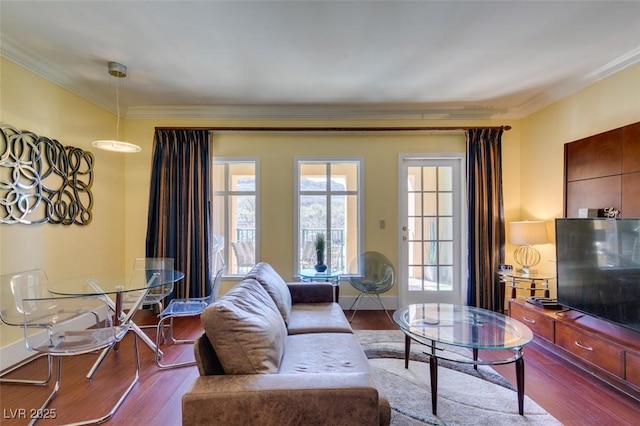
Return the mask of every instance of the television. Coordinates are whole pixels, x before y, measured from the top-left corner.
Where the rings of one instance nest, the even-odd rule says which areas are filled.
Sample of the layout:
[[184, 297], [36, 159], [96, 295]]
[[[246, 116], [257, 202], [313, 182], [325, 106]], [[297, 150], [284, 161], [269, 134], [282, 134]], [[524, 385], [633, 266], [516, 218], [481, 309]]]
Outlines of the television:
[[563, 218], [555, 220], [556, 239], [557, 296], [558, 304], [620, 325], [636, 331], [640, 332], [640, 218], [634, 219], [591, 218], [579, 219]]

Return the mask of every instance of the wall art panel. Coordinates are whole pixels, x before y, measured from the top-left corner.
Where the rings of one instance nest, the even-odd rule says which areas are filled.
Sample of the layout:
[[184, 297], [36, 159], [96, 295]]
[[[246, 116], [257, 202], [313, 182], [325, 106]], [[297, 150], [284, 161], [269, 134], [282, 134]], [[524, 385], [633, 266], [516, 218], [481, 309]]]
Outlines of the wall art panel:
[[93, 197], [92, 192], [94, 158], [92, 153], [75, 147], [64, 146], [56, 140], [24, 130], [20, 131], [9, 125], [0, 123], [0, 223], [9, 224], [39, 224], [46, 223], [68, 225], [86, 225], [91, 222], [92, 216]]

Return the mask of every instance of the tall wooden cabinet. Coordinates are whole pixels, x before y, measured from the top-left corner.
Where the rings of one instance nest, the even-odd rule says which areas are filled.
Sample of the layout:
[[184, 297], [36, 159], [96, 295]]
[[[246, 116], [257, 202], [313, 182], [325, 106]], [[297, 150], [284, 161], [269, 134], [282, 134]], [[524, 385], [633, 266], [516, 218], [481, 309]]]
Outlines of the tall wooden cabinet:
[[[640, 400], [640, 333], [577, 311], [569, 311], [563, 315], [558, 315], [556, 311], [544, 309], [527, 303], [522, 299], [511, 299], [509, 303], [510, 315], [528, 325], [534, 333], [536, 342], [562, 357], [635, 398]], [[620, 218], [640, 217], [640, 122], [564, 144], [564, 217], [578, 218], [580, 208], [601, 209], [612, 207], [620, 211]]]
[[620, 217], [640, 217], [640, 122], [633, 124], [565, 144], [564, 154], [565, 178], [564, 192], [565, 196], [565, 217], [578, 217], [578, 209], [583, 208], [601, 209], [612, 206], [621, 212]]

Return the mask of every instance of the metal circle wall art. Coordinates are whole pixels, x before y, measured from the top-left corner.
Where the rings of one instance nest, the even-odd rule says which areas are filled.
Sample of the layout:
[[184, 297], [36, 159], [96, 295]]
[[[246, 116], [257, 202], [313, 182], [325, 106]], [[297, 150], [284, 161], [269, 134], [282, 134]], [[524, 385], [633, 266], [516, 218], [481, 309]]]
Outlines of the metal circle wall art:
[[9, 224], [38, 224], [47, 223], [69, 225], [88, 225], [92, 218], [93, 197], [92, 193], [94, 156], [90, 152], [70, 146], [66, 147], [56, 140], [43, 136], [39, 136], [29, 131], [20, 131], [6, 124], [0, 124], [0, 223]]

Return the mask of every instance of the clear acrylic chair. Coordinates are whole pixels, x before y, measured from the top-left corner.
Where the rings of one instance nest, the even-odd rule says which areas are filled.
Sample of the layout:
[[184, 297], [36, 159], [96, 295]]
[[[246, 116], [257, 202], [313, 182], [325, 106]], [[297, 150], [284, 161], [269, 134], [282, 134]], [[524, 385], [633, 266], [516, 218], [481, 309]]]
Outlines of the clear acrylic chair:
[[[174, 270], [174, 258], [136, 258], [133, 266], [133, 270], [145, 270], [149, 271], [158, 270]], [[164, 299], [173, 292], [173, 283], [151, 288], [144, 298], [142, 305], [156, 305], [158, 308], [157, 312], [161, 312], [163, 309]], [[134, 303], [140, 297], [140, 292], [128, 292], [124, 301], [125, 308]]]
[[382, 308], [391, 322], [392, 320], [379, 295], [390, 290], [393, 286], [395, 282], [395, 268], [389, 259], [379, 252], [364, 252], [354, 259], [350, 268], [356, 274], [350, 277], [350, 284], [360, 292], [349, 309], [353, 311], [350, 321], [352, 321], [356, 314], [358, 309], [362, 304], [366, 298], [371, 298]]
[[[112, 346], [123, 338], [128, 330], [128, 325], [114, 326], [110, 308], [105, 296], [81, 296], [77, 297], [23, 298], [25, 344], [28, 350], [47, 355], [57, 359], [56, 383], [52, 391], [38, 412], [43, 412], [57, 394], [60, 386], [62, 369], [61, 357], [80, 355], [94, 352]], [[95, 424], [104, 422], [113, 415], [138, 381], [140, 367], [136, 335], [133, 332], [136, 367], [134, 378], [113, 407], [106, 415], [72, 424], [76, 425]], [[34, 328], [41, 331], [33, 333]], [[29, 424], [35, 424], [35, 419]]]
[[[48, 281], [46, 273], [40, 269], [35, 270], [25, 271], [0, 276], [0, 319], [4, 324], [22, 328], [24, 324], [23, 299], [28, 298], [51, 297], [47, 289]], [[52, 374], [52, 358], [44, 354], [40, 354], [34, 357], [30, 357], [23, 361], [17, 363], [4, 371], [0, 375], [0, 383], [6, 383], [21, 384], [43, 386], [47, 384], [51, 378]], [[42, 379], [30, 379], [10, 378], [4, 377], [38, 358], [47, 356], [48, 371], [46, 376]]]
[[172, 299], [165, 309], [158, 315], [159, 321], [157, 325], [155, 361], [159, 368], [164, 369], [176, 368], [195, 365], [195, 361], [178, 362], [165, 364], [161, 362], [164, 353], [160, 349], [161, 340], [163, 344], [170, 340], [172, 344], [192, 344], [196, 340], [182, 340], [174, 338], [174, 318], [199, 316], [209, 304], [216, 300], [218, 294], [223, 272], [225, 267], [224, 259], [219, 248], [215, 253], [215, 257], [214, 268], [216, 268], [214, 277], [206, 291], [207, 296], [198, 298]]

